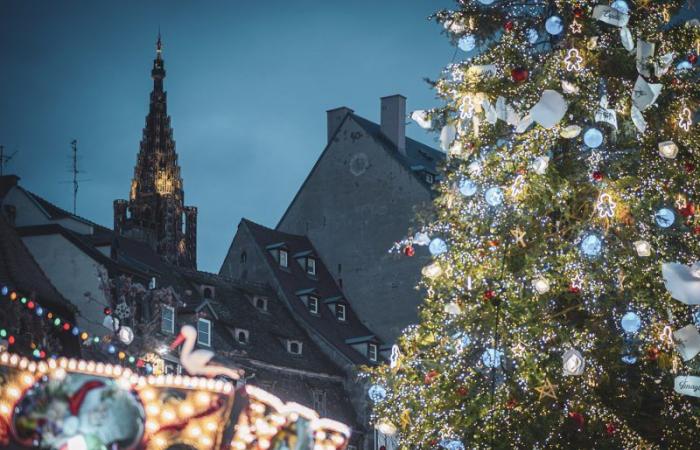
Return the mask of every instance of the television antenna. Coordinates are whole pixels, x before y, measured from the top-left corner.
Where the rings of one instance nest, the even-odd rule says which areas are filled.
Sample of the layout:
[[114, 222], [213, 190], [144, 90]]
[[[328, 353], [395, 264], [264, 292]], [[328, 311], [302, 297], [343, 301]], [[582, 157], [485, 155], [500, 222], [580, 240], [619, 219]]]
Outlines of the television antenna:
[[5, 166], [17, 153], [17, 151], [13, 152], [12, 154], [8, 155], [5, 154], [5, 147], [2, 145], [0, 145], [0, 176], [4, 176], [4, 170]]

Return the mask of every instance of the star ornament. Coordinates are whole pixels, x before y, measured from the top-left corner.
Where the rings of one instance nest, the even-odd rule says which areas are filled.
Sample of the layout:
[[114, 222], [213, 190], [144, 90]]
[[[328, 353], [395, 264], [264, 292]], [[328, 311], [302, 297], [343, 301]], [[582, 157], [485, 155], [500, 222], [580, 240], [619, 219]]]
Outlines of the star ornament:
[[518, 342], [516, 345], [511, 348], [511, 350], [514, 356], [520, 358], [524, 356], [526, 349], [526, 347], [521, 343], [523, 342]]
[[570, 29], [573, 34], [577, 34], [581, 33], [582, 29], [582, 25], [575, 19], [574, 19], [570, 26]]
[[544, 384], [534, 389], [539, 393], [539, 399], [540, 401], [547, 397], [552, 399], [557, 400], [555, 389], [559, 386], [550, 382], [548, 378], [545, 378]]
[[510, 231], [515, 240], [517, 245], [518, 245], [523, 248], [527, 247], [526, 246], [524, 239], [526, 232], [521, 229], [523, 228], [518, 227]]

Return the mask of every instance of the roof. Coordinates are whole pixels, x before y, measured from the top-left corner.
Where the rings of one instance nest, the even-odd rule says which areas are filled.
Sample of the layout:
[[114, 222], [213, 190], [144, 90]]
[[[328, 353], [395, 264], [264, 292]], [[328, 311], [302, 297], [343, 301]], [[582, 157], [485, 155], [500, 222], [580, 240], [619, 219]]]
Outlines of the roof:
[[281, 224], [314, 172], [319, 163], [335, 138], [348, 120], [352, 120], [359, 126], [392, 156], [410, 172], [414, 174], [422, 185], [427, 188], [431, 186], [421, 172], [428, 172], [436, 176], [439, 172], [439, 164], [446, 159], [445, 153], [408, 137], [405, 138], [405, 155], [400, 152], [395, 144], [382, 133], [380, 125], [356, 114], [349, 109], [348, 113], [336, 130], [333, 136], [329, 141], [277, 224], [277, 228]]
[[[262, 226], [243, 218], [242, 223], [250, 232], [253, 238], [263, 253], [267, 263], [297, 316], [302, 318], [310, 327], [318, 332], [351, 361], [355, 364], [371, 364], [368, 358], [350, 346], [345, 340], [373, 334], [360, 320], [352, 309], [351, 304], [345, 296], [320, 258], [316, 260], [316, 276], [312, 277], [308, 276], [304, 268], [295, 261], [290, 260], [287, 268], [281, 268], [267, 248], [272, 243], [284, 242], [292, 254], [296, 254], [310, 250], [315, 254], [318, 254], [307, 237], [285, 233]], [[299, 297], [300, 293], [307, 292], [311, 289], [315, 290], [315, 294], [323, 301], [330, 299], [344, 298], [347, 302], [346, 315], [346, 321], [341, 322], [336, 319], [332, 310], [325, 306], [319, 309], [319, 314], [311, 314]]]
[[[184, 269], [176, 269], [182, 278], [191, 284], [197, 296], [201, 298], [197, 287], [203, 285], [214, 287], [214, 298], [206, 300], [202, 298], [201, 302], [207, 302], [219, 319], [213, 319], [214, 342], [213, 346], [220, 354], [221, 350], [233, 352], [242, 357], [265, 362], [272, 365], [323, 374], [342, 376], [341, 369], [328, 359], [292, 316], [287, 306], [278, 299], [269, 287], [234, 281], [219, 275]], [[286, 348], [286, 340], [295, 340], [303, 343], [302, 355], [291, 355]], [[249, 330], [249, 343], [243, 344], [236, 341], [235, 329]], [[267, 311], [261, 311], [254, 304], [253, 299], [258, 296], [267, 298]]]
[[9, 284], [13, 288], [30, 294], [44, 305], [50, 305], [54, 308], [61, 309], [72, 316], [76, 310], [75, 306], [61, 295], [44, 273], [22, 241], [18, 233], [6, 220], [0, 213], [0, 284]]

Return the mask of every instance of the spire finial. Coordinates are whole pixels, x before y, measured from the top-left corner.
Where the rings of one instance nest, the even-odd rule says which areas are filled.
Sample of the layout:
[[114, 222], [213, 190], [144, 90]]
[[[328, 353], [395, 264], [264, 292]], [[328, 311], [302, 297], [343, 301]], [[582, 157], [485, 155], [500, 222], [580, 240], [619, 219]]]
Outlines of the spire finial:
[[161, 36], [160, 27], [159, 25], [158, 33], [158, 37], [156, 45], [157, 54], [159, 57], [162, 51], [162, 47]]

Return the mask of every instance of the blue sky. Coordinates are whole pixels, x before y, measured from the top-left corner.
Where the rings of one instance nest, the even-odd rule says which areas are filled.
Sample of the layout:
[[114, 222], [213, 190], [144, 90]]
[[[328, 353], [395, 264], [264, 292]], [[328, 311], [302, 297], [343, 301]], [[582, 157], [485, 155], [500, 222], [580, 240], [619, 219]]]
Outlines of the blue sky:
[[[199, 207], [199, 267], [217, 273], [241, 217], [274, 227], [325, 145], [326, 133], [325, 110], [345, 105], [371, 120], [379, 120], [379, 96], [401, 93], [408, 97], [408, 110], [433, 106], [436, 100], [423, 77], [437, 78], [442, 67], [451, 61], [455, 51], [437, 24], [426, 19], [436, 9], [453, 6], [452, 0], [333, 0], [196, 2], [192, 1], [63, 1], [3, 0], [0, 10], [0, 142], [10, 152], [19, 151], [6, 171], [19, 174], [23, 186], [68, 210], [73, 206], [69, 170], [70, 139], [77, 138], [85, 182], [80, 187], [77, 213], [103, 225], [112, 226], [112, 200], [127, 197], [152, 85], [150, 73], [158, 27], [162, 30], [169, 107], [184, 181], [186, 203]], [[433, 144], [434, 137], [409, 124], [408, 135]]]

